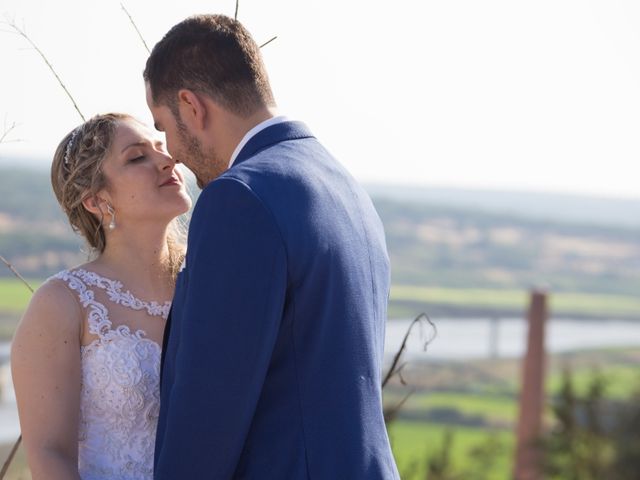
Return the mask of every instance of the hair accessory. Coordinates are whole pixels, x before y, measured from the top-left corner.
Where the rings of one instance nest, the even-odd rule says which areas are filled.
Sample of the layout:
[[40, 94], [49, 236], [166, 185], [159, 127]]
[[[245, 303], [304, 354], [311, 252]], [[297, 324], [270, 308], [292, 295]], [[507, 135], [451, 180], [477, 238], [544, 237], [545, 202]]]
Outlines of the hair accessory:
[[109, 230], [113, 230], [116, 228], [115, 215], [115, 211], [113, 207], [109, 204], [107, 204], [107, 210], [108, 212], [111, 216], [112, 217], [108, 226]]
[[81, 128], [82, 127], [76, 127], [73, 131], [71, 135], [71, 137], [65, 149], [64, 161], [65, 165], [68, 165], [69, 163], [70, 152], [73, 147], [74, 143], [79, 132]]

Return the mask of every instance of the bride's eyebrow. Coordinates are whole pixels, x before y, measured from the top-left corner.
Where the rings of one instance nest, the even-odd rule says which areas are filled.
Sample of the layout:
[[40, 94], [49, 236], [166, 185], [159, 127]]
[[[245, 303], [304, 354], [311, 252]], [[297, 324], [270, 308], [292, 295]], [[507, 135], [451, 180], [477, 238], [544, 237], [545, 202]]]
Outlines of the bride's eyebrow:
[[[126, 146], [122, 149], [121, 154], [123, 154], [127, 149], [138, 146], [147, 146], [152, 143], [151, 142], [147, 140], [142, 140], [130, 144]], [[153, 140], [153, 145], [157, 148], [164, 148], [165, 146], [163, 141], [159, 140], [155, 140], [154, 142]]]

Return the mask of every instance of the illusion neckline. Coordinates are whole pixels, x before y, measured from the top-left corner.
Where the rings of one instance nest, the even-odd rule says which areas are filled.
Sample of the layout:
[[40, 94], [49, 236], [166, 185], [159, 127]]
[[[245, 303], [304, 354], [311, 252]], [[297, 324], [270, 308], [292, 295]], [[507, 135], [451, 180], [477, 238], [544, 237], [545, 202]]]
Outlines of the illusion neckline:
[[[132, 307], [137, 310], [145, 309], [151, 316], [161, 316], [166, 317], [173, 301], [169, 300], [162, 302], [154, 300], [143, 300], [134, 295], [129, 289], [123, 290], [126, 288], [121, 281], [110, 278], [88, 269], [80, 267], [68, 270], [71, 275], [79, 274], [82, 279], [86, 281], [87, 277], [92, 277], [104, 284], [96, 283], [93, 286], [106, 290], [111, 300], [120, 305], [125, 299], [125, 306]], [[108, 286], [104, 285], [105, 282]]]

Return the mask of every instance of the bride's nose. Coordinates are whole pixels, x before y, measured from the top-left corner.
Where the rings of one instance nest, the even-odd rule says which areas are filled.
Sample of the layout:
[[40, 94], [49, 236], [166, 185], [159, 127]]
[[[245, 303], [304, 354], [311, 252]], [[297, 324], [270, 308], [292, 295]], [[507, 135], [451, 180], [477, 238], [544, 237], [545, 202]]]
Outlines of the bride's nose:
[[171, 169], [175, 168], [174, 167], [178, 162], [171, 157], [168, 153], [164, 152], [158, 152], [158, 164], [161, 170]]

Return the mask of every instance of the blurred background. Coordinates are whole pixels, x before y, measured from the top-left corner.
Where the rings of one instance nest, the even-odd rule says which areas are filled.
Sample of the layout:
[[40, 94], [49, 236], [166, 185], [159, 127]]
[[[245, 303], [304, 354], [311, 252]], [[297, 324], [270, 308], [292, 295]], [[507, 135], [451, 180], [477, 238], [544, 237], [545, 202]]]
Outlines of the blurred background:
[[[278, 36], [262, 49], [281, 113], [306, 122], [319, 138], [369, 191], [385, 226], [392, 267], [392, 284], [386, 345], [388, 369], [413, 319], [424, 312], [432, 321], [414, 325], [403, 352], [403, 370], [384, 386], [389, 432], [403, 479], [508, 479], [514, 477], [532, 289], [546, 291], [546, 333], [542, 339], [546, 353], [534, 360], [541, 367], [545, 404], [539, 423], [539, 478], [637, 480], [639, 449], [637, 441], [640, 376], [640, 197], [637, 170], [640, 152], [640, 3], [608, 0], [396, 2], [285, 0], [241, 0], [237, 15], [260, 44]], [[0, 0], [0, 212], [0, 252], [35, 288], [51, 274], [87, 260], [82, 240], [72, 233], [53, 196], [48, 177], [49, 164], [59, 140], [82, 120], [30, 39], [46, 56], [85, 116], [123, 110], [150, 124], [141, 74], [148, 53], [120, 2]], [[0, 264], [0, 466], [19, 432], [8, 362], [11, 337], [31, 294], [5, 265]], [[134, 0], [123, 3], [151, 48], [173, 24], [194, 13], [235, 13], [236, 1], [183, 0], [170, 6]], [[30, 478], [21, 449], [7, 478]], [[28, 40], [16, 33], [15, 26], [28, 34]]]

